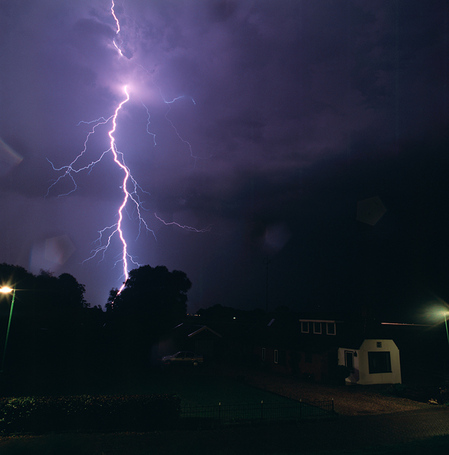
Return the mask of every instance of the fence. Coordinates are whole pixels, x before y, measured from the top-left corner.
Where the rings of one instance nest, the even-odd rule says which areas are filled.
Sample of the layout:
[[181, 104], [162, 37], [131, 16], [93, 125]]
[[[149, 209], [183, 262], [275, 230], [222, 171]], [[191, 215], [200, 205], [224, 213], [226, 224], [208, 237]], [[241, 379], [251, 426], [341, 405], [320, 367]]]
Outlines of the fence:
[[282, 404], [280, 403], [267, 403], [263, 401], [253, 404], [241, 404], [223, 405], [221, 402], [216, 405], [202, 406], [196, 405], [183, 405], [181, 411], [181, 418], [198, 423], [228, 424], [244, 422], [280, 421], [287, 420], [294, 421], [306, 419], [335, 416], [333, 400], [317, 402], [295, 402]]

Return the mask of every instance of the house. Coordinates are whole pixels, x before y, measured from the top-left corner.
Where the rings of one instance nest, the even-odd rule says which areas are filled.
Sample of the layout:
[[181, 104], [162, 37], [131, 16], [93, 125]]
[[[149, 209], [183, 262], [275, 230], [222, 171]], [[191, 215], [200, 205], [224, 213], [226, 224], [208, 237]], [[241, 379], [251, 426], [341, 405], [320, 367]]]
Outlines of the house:
[[288, 318], [273, 318], [260, 333], [255, 348], [255, 353], [264, 367], [272, 371], [284, 374], [291, 374], [303, 379], [319, 382], [335, 382], [337, 373], [337, 364], [338, 333], [343, 332], [342, 327], [343, 322], [338, 319], [330, 319], [298, 318], [288, 314]]
[[302, 379], [312, 380], [318, 382], [341, 382], [343, 378], [341, 366], [347, 366], [352, 373], [345, 382], [361, 384], [396, 383], [401, 383], [401, 369], [398, 349], [392, 339], [366, 339], [360, 336], [360, 327], [356, 326], [339, 318], [291, 318], [280, 320], [272, 319], [265, 328], [264, 332], [255, 345], [255, 352], [264, 367], [272, 371], [284, 374], [292, 374]]
[[205, 360], [220, 357], [222, 348], [222, 335], [217, 332], [206, 325], [188, 322], [182, 322], [172, 329], [169, 335], [159, 346], [158, 358], [167, 355], [172, 354], [178, 351], [190, 351], [204, 356]]
[[348, 367], [350, 374], [345, 380], [347, 384], [398, 384], [402, 383], [401, 372], [400, 355], [399, 350], [393, 340], [389, 339], [366, 339], [360, 344], [352, 345], [349, 347], [338, 347], [338, 364]]

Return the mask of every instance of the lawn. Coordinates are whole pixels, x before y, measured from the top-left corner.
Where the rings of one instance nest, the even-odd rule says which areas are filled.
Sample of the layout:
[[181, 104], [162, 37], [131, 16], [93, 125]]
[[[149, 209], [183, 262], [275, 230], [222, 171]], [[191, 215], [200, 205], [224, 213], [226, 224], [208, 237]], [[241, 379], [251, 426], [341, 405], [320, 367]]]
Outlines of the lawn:
[[181, 398], [183, 404], [188, 405], [198, 405], [205, 406], [223, 404], [221, 405], [254, 404], [264, 401], [266, 403], [292, 403], [293, 400], [249, 385], [243, 382], [225, 377], [216, 376], [203, 371], [199, 372], [180, 369], [178, 370], [148, 375], [146, 383], [140, 385], [136, 392], [145, 394], [158, 393], [164, 393], [175, 394]]
[[[147, 375], [145, 380], [131, 386], [118, 382], [112, 387], [109, 393], [128, 394], [173, 394], [181, 398], [182, 417], [208, 419], [209, 424], [232, 422], [243, 420], [274, 419], [291, 419], [315, 417], [325, 414], [323, 410], [275, 393], [252, 386], [242, 381], [226, 377], [206, 368], [180, 368], [167, 371], [157, 371]], [[332, 401], [327, 404], [332, 407]], [[203, 420], [202, 425], [207, 423]]]

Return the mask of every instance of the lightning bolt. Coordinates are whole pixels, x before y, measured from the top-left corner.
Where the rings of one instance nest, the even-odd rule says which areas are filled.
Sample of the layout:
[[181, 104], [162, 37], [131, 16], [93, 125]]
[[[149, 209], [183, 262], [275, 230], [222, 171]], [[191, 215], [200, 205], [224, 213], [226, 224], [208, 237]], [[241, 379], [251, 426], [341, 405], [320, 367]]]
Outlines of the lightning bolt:
[[209, 232], [211, 230], [211, 226], [206, 227], [208, 228], [201, 229], [197, 229], [193, 227], [185, 225], [182, 225], [176, 222], [166, 222], [155, 213], [154, 214], [155, 218], [157, 219], [165, 225], [168, 226], [172, 225], [182, 229], [185, 230], [192, 232], [201, 233]]
[[151, 122], [151, 115], [149, 110], [147, 106], [142, 102], [141, 103], [142, 105], [145, 109], [147, 113], [147, 123], [146, 128], [147, 134], [148, 134], [153, 137], [153, 142], [155, 147], [157, 145], [156, 140], [156, 134], [152, 132], [149, 130], [149, 126]]
[[160, 91], [164, 103], [168, 105], [168, 109], [165, 115], [166, 120], [168, 121], [174, 130], [177, 136], [181, 141], [182, 142], [187, 145], [188, 149], [189, 149], [190, 155], [195, 161], [195, 166], [196, 164], [197, 158], [193, 153], [192, 147], [190, 143], [182, 137], [181, 136], [176, 127], [168, 115], [169, 115], [171, 109], [171, 105], [177, 101], [181, 99], [188, 98], [191, 100], [194, 105], [196, 104], [193, 98], [189, 97], [187, 97], [184, 95], [179, 96], [170, 101], [165, 100]]
[[[130, 253], [123, 226], [124, 217], [128, 204], [134, 206], [139, 225], [138, 238], [142, 229], [152, 234], [157, 241], [154, 231], [149, 227], [142, 214], [143, 206], [139, 195], [148, 193], [144, 191], [133, 176], [125, 161], [124, 154], [118, 150], [115, 136], [119, 115], [124, 105], [130, 101], [130, 94], [127, 84], [123, 87], [124, 97], [117, 105], [113, 114], [108, 117], [100, 117], [91, 121], [80, 121], [78, 125], [86, 125], [90, 127], [83, 144], [83, 148], [70, 164], [57, 167], [47, 158], [54, 171], [61, 175], [49, 186], [46, 196], [49, 196], [53, 189], [64, 179], [69, 179], [72, 183], [72, 188], [68, 191], [58, 195], [58, 197], [67, 196], [76, 191], [78, 187], [75, 176], [84, 171], [88, 173], [108, 155], [112, 154], [112, 158], [115, 165], [121, 171], [123, 176], [120, 187], [122, 194], [122, 199], [117, 211], [117, 222], [98, 231], [99, 236], [95, 242], [97, 246], [92, 250], [91, 255], [83, 263], [101, 255], [102, 261], [114, 238], [118, 237], [121, 248], [120, 258], [115, 263], [122, 263], [124, 281], [118, 291], [117, 296], [121, 293], [125, 286], [129, 276], [129, 264], [140, 265]], [[94, 134], [102, 127], [108, 127], [109, 148], [101, 153], [99, 157], [86, 165], [80, 165], [82, 159], [88, 151], [89, 141]], [[160, 91], [162, 100], [168, 107], [165, 117], [175, 132], [178, 138], [188, 147], [191, 157], [196, 160], [190, 143], [181, 137], [176, 127], [169, 117], [171, 106], [177, 101], [183, 98], [188, 98], [195, 104], [193, 98], [182, 96], [177, 97], [170, 101], [165, 100]], [[167, 226], [171, 225], [192, 232], [200, 233], [209, 231], [211, 227], [200, 229], [174, 222], [166, 222], [154, 212], [154, 217], [160, 222]], [[151, 116], [148, 107], [142, 102], [147, 114], [146, 132], [152, 137], [154, 146], [156, 146], [156, 134], [150, 130], [150, 122]], [[116, 25], [116, 34], [117, 40], [120, 33], [120, 22], [115, 12], [115, 3], [112, 1], [110, 10]], [[115, 38], [113, 44], [120, 56], [124, 56]]]
[[122, 183], [123, 199], [118, 211], [119, 217], [116, 228], [109, 238], [117, 231], [122, 245], [122, 253], [123, 269], [125, 280], [118, 292], [120, 294], [128, 278], [128, 247], [122, 229], [123, 211], [130, 197], [135, 202], [136, 202], [127, 190], [127, 185], [130, 178], [130, 171], [124, 163], [123, 155], [118, 152], [114, 136], [116, 130], [118, 114], [124, 104], [129, 101], [130, 98], [127, 90], [127, 86], [124, 86], [124, 91], [126, 95], [126, 99], [120, 103], [116, 109], [112, 119], [113, 128], [109, 131], [108, 135], [110, 139], [110, 149], [112, 152], [114, 161], [117, 165], [123, 171], [124, 175]]
[[[115, 13], [115, 5], [114, 0], [112, 0], [111, 5], [111, 13], [115, 21], [116, 25], [116, 36], [118, 37], [119, 34], [121, 29], [119, 20]], [[123, 57], [123, 54], [115, 39], [113, 40], [113, 44], [116, 49], [120, 55], [121, 56]]]

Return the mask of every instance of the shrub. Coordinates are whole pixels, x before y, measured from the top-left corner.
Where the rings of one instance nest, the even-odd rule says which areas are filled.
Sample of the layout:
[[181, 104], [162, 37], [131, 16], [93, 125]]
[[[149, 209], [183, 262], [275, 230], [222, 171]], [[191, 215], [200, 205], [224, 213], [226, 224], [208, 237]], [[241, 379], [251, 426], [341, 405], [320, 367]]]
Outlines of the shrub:
[[32, 397], [0, 398], [0, 432], [4, 433], [27, 432], [72, 431], [76, 430], [97, 431], [146, 431], [171, 427], [178, 421], [180, 413], [180, 399], [172, 395], [103, 396], [96, 396], [85, 395], [81, 396], [61, 397]]

